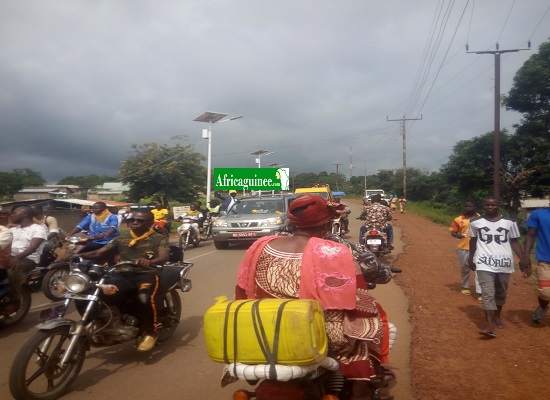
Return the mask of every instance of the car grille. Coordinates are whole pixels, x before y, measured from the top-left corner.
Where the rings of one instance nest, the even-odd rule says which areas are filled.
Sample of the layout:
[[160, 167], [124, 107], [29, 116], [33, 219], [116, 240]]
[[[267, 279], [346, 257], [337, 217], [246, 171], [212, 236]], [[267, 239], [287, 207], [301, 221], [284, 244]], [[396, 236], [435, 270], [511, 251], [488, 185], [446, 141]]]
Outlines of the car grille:
[[247, 228], [258, 227], [260, 223], [256, 222], [234, 222], [230, 224], [231, 226], [231, 228]]

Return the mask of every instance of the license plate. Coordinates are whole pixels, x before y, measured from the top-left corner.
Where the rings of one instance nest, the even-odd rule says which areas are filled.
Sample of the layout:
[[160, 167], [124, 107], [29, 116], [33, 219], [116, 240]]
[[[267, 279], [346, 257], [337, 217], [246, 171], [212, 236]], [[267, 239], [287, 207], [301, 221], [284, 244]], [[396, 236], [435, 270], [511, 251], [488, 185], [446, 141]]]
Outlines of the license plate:
[[238, 233], [234, 233], [233, 232], [232, 237], [255, 237], [256, 235], [256, 233], [254, 232], [242, 232]]
[[379, 239], [367, 239], [367, 244], [372, 244], [379, 245], [383, 242]]

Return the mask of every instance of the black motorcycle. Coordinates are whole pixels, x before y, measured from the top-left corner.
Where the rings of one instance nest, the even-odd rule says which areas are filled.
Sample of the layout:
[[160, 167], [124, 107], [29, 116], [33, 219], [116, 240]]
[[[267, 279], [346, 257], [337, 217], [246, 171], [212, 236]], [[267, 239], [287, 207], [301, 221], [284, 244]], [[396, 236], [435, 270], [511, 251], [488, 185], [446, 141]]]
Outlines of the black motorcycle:
[[30, 274], [25, 274], [22, 279], [22, 284], [19, 296], [15, 296], [14, 289], [7, 278], [0, 282], [0, 328], [7, 328], [15, 325], [22, 321], [23, 319], [28, 313], [31, 307], [32, 299], [32, 289], [28, 278]]
[[373, 227], [367, 227], [364, 237], [365, 243], [365, 247], [374, 254], [378, 257], [391, 253], [391, 250], [388, 243], [387, 238], [387, 234], [383, 231]]
[[[109, 346], [135, 340], [141, 335], [138, 318], [131, 298], [120, 299], [116, 302], [109, 300], [109, 296], [104, 294], [113, 290], [112, 286], [105, 283], [107, 278], [126, 272], [155, 272], [160, 274], [160, 282], [155, 306], [158, 313], [157, 329], [159, 342], [166, 340], [173, 334], [179, 322], [181, 314], [181, 300], [176, 289], [187, 292], [191, 289], [191, 281], [186, 277], [193, 264], [181, 261], [168, 263], [163, 266], [143, 267], [130, 262], [121, 262], [108, 269], [76, 257], [71, 262], [71, 271], [64, 281], [66, 291], [64, 303], [57, 307], [45, 310], [40, 314], [44, 322], [37, 326], [38, 330], [21, 348], [16, 355], [10, 370], [9, 385], [11, 393], [16, 400], [51, 400], [59, 398], [69, 390], [71, 384], [77, 377], [84, 362], [86, 352], [92, 347]], [[80, 320], [71, 320], [64, 317], [73, 299], [78, 301], [78, 308], [82, 313]]]

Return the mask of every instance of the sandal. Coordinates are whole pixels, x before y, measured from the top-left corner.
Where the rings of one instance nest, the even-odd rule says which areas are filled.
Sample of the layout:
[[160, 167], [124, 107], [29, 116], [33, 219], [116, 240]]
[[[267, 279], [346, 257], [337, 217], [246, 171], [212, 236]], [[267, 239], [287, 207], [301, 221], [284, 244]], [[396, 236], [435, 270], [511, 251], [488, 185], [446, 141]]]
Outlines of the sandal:
[[496, 321], [492, 323], [496, 327], [500, 329], [504, 329], [505, 327], [505, 325], [500, 321]]

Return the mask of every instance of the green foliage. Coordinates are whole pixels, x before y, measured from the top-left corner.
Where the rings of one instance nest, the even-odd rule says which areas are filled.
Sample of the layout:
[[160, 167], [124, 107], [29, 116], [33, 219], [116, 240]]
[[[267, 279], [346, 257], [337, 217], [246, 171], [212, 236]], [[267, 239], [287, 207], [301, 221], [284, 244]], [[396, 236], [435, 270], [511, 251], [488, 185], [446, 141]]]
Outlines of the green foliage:
[[5, 198], [10, 198], [18, 191], [25, 187], [30, 187], [43, 186], [46, 182], [39, 172], [34, 171], [31, 169], [26, 168], [24, 169], [15, 169], [10, 172], [0, 172], [0, 197]]
[[407, 202], [407, 212], [421, 215], [436, 223], [446, 226], [450, 226], [454, 218], [461, 214], [463, 211], [458, 207], [449, 206], [449, 205], [441, 203], [433, 203], [425, 201], [421, 202]]
[[536, 196], [541, 196], [546, 193], [550, 192], [550, 39], [539, 46], [539, 51], [531, 56], [516, 73], [513, 85], [507, 96], [503, 96], [503, 104], [509, 109], [517, 111], [523, 114], [522, 122], [517, 126], [515, 146], [517, 150], [515, 161], [517, 168], [525, 174], [524, 185], [528, 192]]
[[123, 182], [131, 185], [130, 199], [136, 203], [143, 198], [151, 198], [164, 204], [170, 201], [177, 201], [186, 203], [195, 200], [200, 192], [204, 192], [206, 183], [206, 169], [201, 163], [205, 158], [194, 150], [191, 145], [183, 146], [179, 144], [173, 146], [159, 145], [153, 141], [142, 145], [132, 145], [133, 153], [127, 159], [122, 161], [122, 166], [119, 173]]
[[105, 176], [99, 176], [95, 174], [91, 175], [83, 176], [68, 176], [62, 179], [58, 183], [58, 185], [75, 185], [80, 187], [81, 189], [86, 190], [99, 186], [106, 182], [115, 182], [119, 179], [115, 177]]

